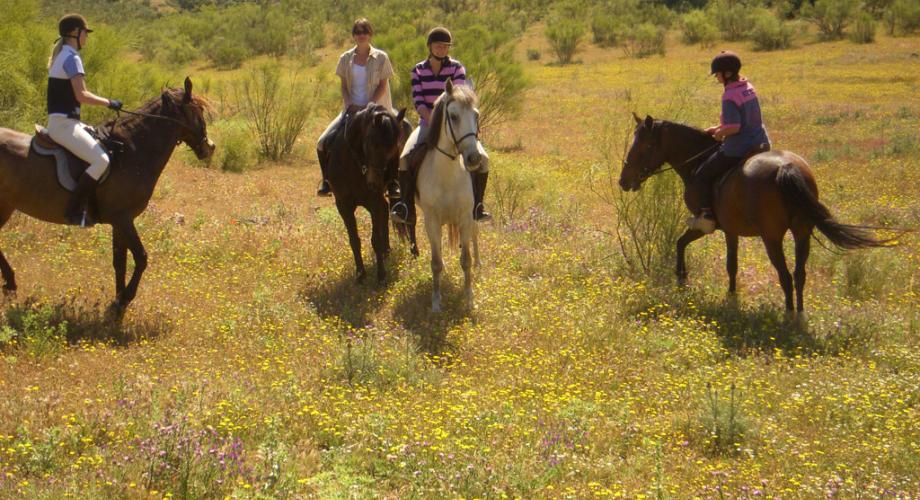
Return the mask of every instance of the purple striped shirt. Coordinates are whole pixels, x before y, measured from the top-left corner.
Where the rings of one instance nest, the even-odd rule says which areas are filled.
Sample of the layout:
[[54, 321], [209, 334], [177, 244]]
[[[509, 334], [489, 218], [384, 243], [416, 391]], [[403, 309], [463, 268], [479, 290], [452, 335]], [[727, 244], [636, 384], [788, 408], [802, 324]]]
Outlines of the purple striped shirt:
[[[466, 85], [466, 70], [460, 62], [450, 58], [443, 64], [439, 73], [435, 74], [428, 58], [415, 66], [411, 73], [412, 93], [415, 109], [421, 113], [421, 109], [433, 110], [434, 103], [445, 90], [447, 78], [450, 78], [455, 85]], [[427, 122], [422, 118], [420, 126], [428, 126]]]

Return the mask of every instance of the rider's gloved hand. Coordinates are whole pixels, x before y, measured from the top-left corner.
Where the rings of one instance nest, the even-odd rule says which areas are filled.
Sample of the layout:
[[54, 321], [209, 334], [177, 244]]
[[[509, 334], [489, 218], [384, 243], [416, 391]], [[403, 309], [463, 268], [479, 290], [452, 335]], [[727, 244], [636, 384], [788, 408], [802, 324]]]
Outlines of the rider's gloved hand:
[[110, 99], [109, 101], [108, 108], [113, 110], [118, 111], [122, 109], [123, 104], [120, 100], [116, 99]]

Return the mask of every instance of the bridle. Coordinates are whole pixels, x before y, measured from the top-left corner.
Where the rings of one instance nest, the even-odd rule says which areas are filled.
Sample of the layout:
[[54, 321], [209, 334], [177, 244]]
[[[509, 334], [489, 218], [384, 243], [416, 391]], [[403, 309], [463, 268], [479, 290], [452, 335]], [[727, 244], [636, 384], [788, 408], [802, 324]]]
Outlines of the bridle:
[[[114, 130], [114, 126], [118, 119], [120, 113], [168, 121], [172, 122], [192, 132], [193, 134], [200, 135], [200, 138], [195, 145], [188, 145], [195, 151], [208, 141], [207, 134], [200, 131], [184, 122], [168, 116], [158, 115], [132, 111], [122, 109], [117, 111], [115, 120], [112, 125], [112, 130]], [[177, 144], [181, 143], [181, 140], [177, 140]]]
[[[676, 165], [671, 165], [662, 169], [664, 162], [663, 162], [657, 167], [649, 171], [643, 171], [640, 176], [640, 183], [655, 175], [671, 170], [675, 170], [684, 166], [694, 161], [716, 149], [722, 144], [716, 141], [716, 143], [706, 148], [687, 159]], [[624, 166], [628, 164], [628, 162], [624, 160]]]
[[453, 161], [461, 154], [460, 147], [460, 143], [472, 136], [478, 140], [478, 128], [477, 126], [476, 131], [467, 133], [458, 139], [457, 138], [452, 125], [449, 114], [448, 109], [449, 104], [453, 101], [447, 99], [444, 104], [444, 109], [445, 121], [447, 122], [448, 128], [456, 153], [452, 155], [442, 149], [439, 144], [436, 146], [437, 150]]

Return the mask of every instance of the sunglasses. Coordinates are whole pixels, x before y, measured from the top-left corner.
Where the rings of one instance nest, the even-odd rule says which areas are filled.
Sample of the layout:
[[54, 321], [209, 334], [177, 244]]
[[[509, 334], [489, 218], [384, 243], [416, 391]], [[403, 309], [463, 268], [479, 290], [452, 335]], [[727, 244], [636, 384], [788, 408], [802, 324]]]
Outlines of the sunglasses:
[[355, 36], [366, 35], [370, 35], [370, 32], [368, 31], [363, 30], [359, 30], [357, 31], [353, 31], [353, 35]]

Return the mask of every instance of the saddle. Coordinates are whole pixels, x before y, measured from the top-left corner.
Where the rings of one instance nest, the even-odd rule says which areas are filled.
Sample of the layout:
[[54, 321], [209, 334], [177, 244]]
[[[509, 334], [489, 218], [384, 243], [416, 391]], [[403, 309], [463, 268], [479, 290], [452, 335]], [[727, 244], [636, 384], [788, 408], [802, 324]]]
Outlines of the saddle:
[[713, 187], [716, 198], [717, 197], [722, 186], [731, 173], [744, 165], [749, 159], [758, 154], [770, 151], [772, 147], [767, 143], [762, 143], [750, 149], [739, 163], [726, 171], [725, 173], [716, 180]]
[[[44, 127], [36, 124], [35, 129], [36, 133], [31, 140], [31, 148], [37, 155], [54, 157], [58, 182], [65, 190], [72, 192], [76, 189], [77, 181], [84, 171], [88, 168], [89, 164], [81, 159], [53, 140]], [[100, 184], [108, 178], [112, 165], [117, 157], [124, 149], [124, 143], [110, 136], [99, 133], [94, 127], [86, 126], [87, 131], [107, 150], [110, 158], [109, 166], [98, 181]]]

